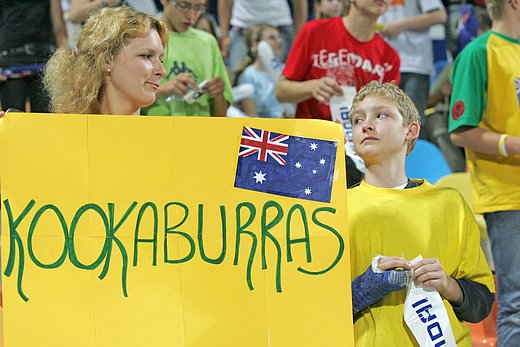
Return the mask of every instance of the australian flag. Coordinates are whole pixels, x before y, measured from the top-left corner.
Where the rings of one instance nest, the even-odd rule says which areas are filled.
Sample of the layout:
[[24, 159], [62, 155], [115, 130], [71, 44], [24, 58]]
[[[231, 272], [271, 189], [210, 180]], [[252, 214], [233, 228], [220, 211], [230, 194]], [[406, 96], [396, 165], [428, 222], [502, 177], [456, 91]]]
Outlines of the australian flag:
[[280, 134], [264, 130], [247, 127], [243, 127], [235, 182], [234, 187], [283, 196], [329, 203], [330, 202], [336, 154], [338, 143], [334, 141], [330, 141]]

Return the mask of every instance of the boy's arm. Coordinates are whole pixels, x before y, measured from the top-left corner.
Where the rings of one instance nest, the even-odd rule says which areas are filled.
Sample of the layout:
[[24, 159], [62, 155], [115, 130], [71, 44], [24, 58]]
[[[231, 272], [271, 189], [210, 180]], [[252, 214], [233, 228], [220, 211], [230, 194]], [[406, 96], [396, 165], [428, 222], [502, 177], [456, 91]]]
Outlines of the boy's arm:
[[243, 112], [247, 114], [247, 115], [251, 117], [255, 117], [257, 116], [256, 111], [256, 102], [254, 98], [246, 98], [242, 100], [241, 99], [241, 104]]
[[462, 290], [463, 294], [463, 302], [459, 306], [453, 305], [454, 312], [459, 320], [461, 320], [472, 323], [476, 323], [481, 321], [487, 317], [491, 311], [495, 298], [494, 294], [484, 285], [466, 278], [456, 279]]
[[[497, 133], [480, 127], [460, 127], [450, 134], [450, 138], [455, 145], [462, 147], [467, 147], [477, 152], [496, 155], [498, 152], [498, 146], [502, 134]], [[508, 136], [504, 141], [505, 148], [508, 155], [516, 155], [520, 154], [520, 137], [512, 136]]]
[[303, 81], [292, 81], [282, 76], [277, 85], [276, 90], [276, 98], [282, 103], [299, 103], [307, 100], [313, 97], [317, 99], [319, 102], [328, 103], [331, 97], [335, 95], [342, 95], [342, 90], [336, 82], [336, 81], [330, 78], [325, 78]]
[[294, 18], [294, 36], [296, 37], [298, 33], [303, 26], [307, 21], [308, 11], [308, 4], [307, 0], [293, 0], [293, 4], [294, 12], [293, 16]]
[[411, 269], [409, 262], [402, 258], [396, 257], [388, 257], [378, 256], [373, 259], [372, 263], [363, 274], [356, 277], [352, 283], [352, 310], [355, 318], [361, 311], [380, 300], [385, 296], [391, 292], [400, 290], [406, 287], [407, 281], [407, 275], [405, 271], [401, 270], [394, 270], [400, 268], [408, 270]]
[[214, 116], [221, 117], [225, 117], [226, 115], [229, 104], [226, 100], [222, 94], [213, 98], [213, 99], [211, 103], [211, 115]]
[[426, 258], [418, 261], [413, 264], [414, 272], [414, 276], [413, 280], [416, 285], [422, 285], [436, 289], [442, 297], [449, 301], [453, 305], [462, 305], [464, 297], [462, 289], [456, 280], [452, 277], [447, 275], [442, 265], [438, 259], [434, 258]]
[[91, 12], [101, 8], [107, 6], [119, 5], [123, 0], [70, 0], [70, 8], [69, 17], [72, 23], [79, 24], [83, 23], [87, 19]]
[[227, 110], [229, 104], [224, 95], [225, 88], [225, 83], [221, 77], [215, 77], [207, 82], [203, 90], [208, 96], [212, 97], [211, 104], [211, 109], [210, 111], [212, 116], [226, 116]]
[[447, 14], [444, 8], [440, 8], [432, 11], [415, 16], [405, 18], [391, 22], [385, 24], [381, 32], [384, 36], [394, 37], [398, 35], [404, 31], [420, 31], [425, 30], [432, 26], [432, 25], [445, 23], [447, 19]]
[[231, 13], [233, 4], [233, 0], [218, 0], [217, 7], [218, 16], [220, 24], [221, 30], [221, 50], [224, 57], [228, 56], [230, 44], [230, 27]]
[[56, 46], [59, 48], [63, 48], [67, 47], [67, 34], [63, 17], [63, 13], [60, 2], [59, 0], [51, 0], [51, 17], [53, 29], [56, 40]]
[[449, 301], [459, 319], [470, 322], [478, 322], [485, 318], [489, 313], [493, 304], [494, 296], [490, 291], [487, 286], [467, 278], [456, 279], [446, 274], [442, 266], [438, 260], [434, 258], [430, 258], [419, 261], [414, 264], [414, 280], [416, 284], [422, 284], [427, 287], [435, 288], [443, 298]]

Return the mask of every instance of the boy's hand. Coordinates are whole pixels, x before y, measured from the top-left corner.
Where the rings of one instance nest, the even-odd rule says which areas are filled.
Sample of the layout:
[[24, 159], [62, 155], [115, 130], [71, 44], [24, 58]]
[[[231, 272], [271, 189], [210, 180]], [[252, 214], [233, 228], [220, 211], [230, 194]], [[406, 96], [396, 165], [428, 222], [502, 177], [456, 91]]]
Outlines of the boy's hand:
[[181, 73], [177, 75], [176, 74], [175, 78], [162, 84], [160, 88], [162, 92], [162, 94], [167, 95], [173, 95], [182, 96], [187, 92], [189, 87], [197, 89], [198, 85], [190, 73]]
[[[407, 270], [411, 270], [411, 266], [407, 260], [399, 257], [381, 257], [375, 259], [372, 265], [362, 274], [356, 277], [352, 283], [352, 295], [354, 315], [371, 305], [375, 303], [391, 292], [400, 290], [406, 287], [407, 281], [407, 275], [406, 271], [394, 269], [401, 268]], [[376, 269], [373, 268], [375, 264]]]
[[312, 96], [320, 102], [324, 104], [328, 104], [330, 100], [333, 96], [339, 96], [344, 95], [341, 88], [334, 79], [326, 77], [317, 80], [313, 80], [312, 91]]
[[442, 296], [453, 304], [460, 305], [463, 300], [463, 294], [461, 289], [456, 280], [446, 274], [438, 259], [432, 258], [426, 258], [428, 259], [423, 259], [413, 264], [414, 272], [413, 280], [416, 285], [422, 284], [423, 286], [428, 287], [435, 288], [439, 293]]
[[378, 266], [379, 270], [383, 271], [400, 268], [407, 270], [412, 270], [412, 266], [409, 261], [405, 259], [400, 257], [390, 256], [384, 256], [379, 259]]
[[203, 89], [204, 93], [212, 97], [216, 97], [221, 95], [223, 94], [225, 89], [225, 85], [221, 77], [215, 77], [207, 82]]

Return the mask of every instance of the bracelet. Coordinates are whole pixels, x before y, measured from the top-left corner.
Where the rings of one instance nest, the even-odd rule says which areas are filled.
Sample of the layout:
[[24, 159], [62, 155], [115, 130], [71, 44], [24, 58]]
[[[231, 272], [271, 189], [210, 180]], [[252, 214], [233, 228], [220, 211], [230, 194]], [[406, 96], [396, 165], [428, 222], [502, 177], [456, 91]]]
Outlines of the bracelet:
[[506, 157], [508, 156], [508, 153], [506, 149], [505, 141], [507, 137], [509, 137], [510, 136], [506, 134], [502, 134], [498, 142], [498, 153], [503, 156]]

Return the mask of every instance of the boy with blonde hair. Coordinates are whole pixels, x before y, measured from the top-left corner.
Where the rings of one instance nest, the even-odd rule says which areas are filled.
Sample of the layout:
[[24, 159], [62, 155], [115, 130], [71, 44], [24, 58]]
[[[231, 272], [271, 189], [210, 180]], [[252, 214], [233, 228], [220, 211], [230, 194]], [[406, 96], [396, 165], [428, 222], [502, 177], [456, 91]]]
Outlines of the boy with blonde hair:
[[[405, 296], [406, 277], [404, 269], [412, 271], [414, 283], [438, 291], [446, 309], [455, 340], [459, 346], [471, 346], [471, 335], [468, 327], [460, 321], [478, 322], [488, 315], [494, 301], [494, 284], [491, 272], [480, 247], [478, 226], [471, 210], [457, 191], [449, 188], [436, 187], [424, 180], [409, 180], [405, 173], [405, 160], [408, 153], [412, 150], [420, 131], [420, 118], [416, 106], [405, 93], [392, 83], [381, 83], [373, 81], [362, 88], [354, 98], [351, 119], [355, 149], [365, 162], [366, 167], [365, 180], [349, 191], [348, 199], [350, 234], [353, 304], [356, 346], [415, 346], [416, 342], [412, 334], [403, 321]], [[410, 261], [420, 255], [425, 258], [411, 265]]]

